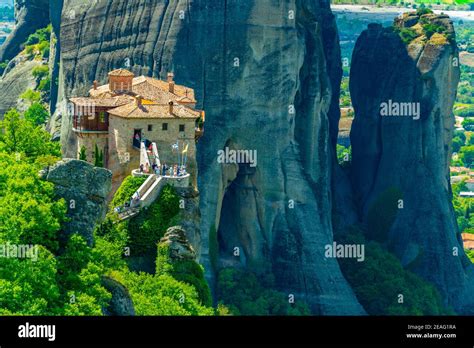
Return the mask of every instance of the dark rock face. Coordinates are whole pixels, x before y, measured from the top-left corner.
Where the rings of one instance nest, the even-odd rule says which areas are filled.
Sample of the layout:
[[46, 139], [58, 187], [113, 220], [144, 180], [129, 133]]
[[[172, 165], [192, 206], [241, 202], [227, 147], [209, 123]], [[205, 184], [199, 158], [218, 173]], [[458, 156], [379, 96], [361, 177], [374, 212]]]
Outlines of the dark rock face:
[[[337, 136], [337, 93], [331, 94], [340, 79], [340, 67], [336, 28], [327, 1], [283, 1], [257, 0], [136, 2], [120, 1], [66, 1], [63, 8], [61, 30], [61, 68], [58, 91], [60, 98], [85, 93], [94, 79], [104, 83], [109, 70], [129, 65], [134, 73], [164, 78], [167, 72], [174, 70], [177, 82], [195, 87], [200, 108], [206, 109], [206, 132], [198, 144], [199, 182], [202, 238], [200, 259], [212, 279], [209, 249], [209, 233], [215, 228], [219, 243], [215, 256], [220, 264], [240, 265], [258, 271], [273, 270], [280, 289], [308, 302], [315, 314], [360, 314], [364, 312], [341, 273], [337, 260], [324, 258], [324, 246], [332, 243], [331, 200], [331, 149]], [[238, 149], [257, 151], [259, 164], [254, 168], [217, 162], [217, 152], [228, 145]], [[69, 156], [74, 152], [74, 138], [70, 132], [70, 118], [57, 114], [61, 124], [62, 141]], [[238, 259], [228, 253], [236, 248], [242, 251]]]
[[103, 311], [104, 315], [111, 316], [135, 316], [135, 311], [132, 299], [127, 289], [119, 282], [114, 279], [107, 276], [102, 276], [102, 284], [112, 295], [112, 297], [107, 308], [104, 308]]
[[64, 159], [53, 166], [43, 171], [42, 175], [46, 180], [55, 184], [55, 189], [58, 196], [65, 199], [68, 209], [68, 216], [71, 220], [64, 225], [68, 235], [64, 236], [65, 240], [71, 233], [80, 233], [91, 245], [93, 241], [93, 231], [97, 222], [105, 216], [106, 208], [106, 198], [111, 188], [111, 179], [112, 175], [109, 170], [95, 167], [86, 162], [72, 159]]
[[195, 260], [196, 254], [192, 246], [188, 241], [186, 235], [186, 231], [180, 226], [174, 226], [169, 228], [168, 229], [163, 238], [160, 239], [160, 245], [167, 246], [169, 253], [169, 258], [171, 261], [178, 260]]
[[[458, 233], [451, 200], [452, 196], [449, 179], [449, 167], [454, 120], [452, 109], [460, 73], [457, 65], [458, 53], [455, 46], [434, 35], [429, 41], [418, 38], [406, 46], [397, 33], [377, 25], [371, 25], [358, 39], [353, 55], [351, 71], [350, 87], [355, 113], [351, 134], [352, 150], [352, 183], [363, 220], [367, 222], [370, 209], [389, 190], [399, 190], [398, 213], [387, 235], [381, 237], [406, 266], [437, 286], [444, 298], [445, 303], [454, 307], [459, 313], [474, 313], [474, 302], [471, 295], [473, 290], [472, 266], [465, 257]], [[419, 120], [413, 111], [404, 116], [382, 116], [382, 105], [390, 101], [400, 106], [404, 103], [414, 103], [413, 107], [419, 106]], [[445, 25], [448, 32], [452, 32], [452, 25], [447, 18], [432, 16], [428, 20]], [[416, 21], [412, 15], [396, 21], [398, 26], [413, 26]]]
[[16, 25], [14, 31], [9, 36], [5, 42], [0, 48], [0, 62], [14, 58], [21, 51], [21, 45], [25, 42], [29, 35], [33, 33], [38, 29], [46, 27], [49, 23], [49, 0], [16, 0], [15, 5]]

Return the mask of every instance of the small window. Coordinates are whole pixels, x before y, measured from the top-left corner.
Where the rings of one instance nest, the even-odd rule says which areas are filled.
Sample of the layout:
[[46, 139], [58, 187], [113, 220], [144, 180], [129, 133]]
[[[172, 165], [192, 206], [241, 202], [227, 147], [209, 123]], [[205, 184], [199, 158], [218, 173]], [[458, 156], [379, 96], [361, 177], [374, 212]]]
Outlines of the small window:
[[184, 132], [185, 130], [185, 125], [184, 124], [180, 124], [179, 127], [179, 132]]
[[148, 130], [150, 133], [153, 129], [153, 126], [152, 125], [148, 125], [147, 131]]
[[167, 131], [168, 129], [168, 123], [163, 123], [162, 125], [162, 129], [163, 131]]
[[101, 123], [105, 123], [105, 112], [99, 112], [99, 120]]

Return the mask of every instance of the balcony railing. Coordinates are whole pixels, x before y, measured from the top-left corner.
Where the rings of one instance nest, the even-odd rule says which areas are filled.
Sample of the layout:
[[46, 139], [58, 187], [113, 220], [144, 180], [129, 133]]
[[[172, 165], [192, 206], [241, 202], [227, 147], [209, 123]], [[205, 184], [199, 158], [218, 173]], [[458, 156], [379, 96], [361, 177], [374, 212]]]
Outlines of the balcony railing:
[[90, 133], [108, 133], [109, 122], [108, 113], [99, 114], [101, 113], [97, 113], [93, 115], [73, 115], [73, 130], [77, 132]]

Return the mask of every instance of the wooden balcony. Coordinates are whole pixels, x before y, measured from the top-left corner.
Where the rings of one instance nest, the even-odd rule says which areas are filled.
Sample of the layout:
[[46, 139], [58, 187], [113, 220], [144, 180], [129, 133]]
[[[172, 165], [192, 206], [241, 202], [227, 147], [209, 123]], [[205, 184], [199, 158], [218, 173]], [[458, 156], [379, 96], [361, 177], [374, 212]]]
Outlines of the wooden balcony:
[[108, 133], [109, 121], [109, 113], [102, 111], [98, 111], [91, 115], [73, 115], [73, 131], [79, 133], [98, 133], [96, 134], [104, 133]]

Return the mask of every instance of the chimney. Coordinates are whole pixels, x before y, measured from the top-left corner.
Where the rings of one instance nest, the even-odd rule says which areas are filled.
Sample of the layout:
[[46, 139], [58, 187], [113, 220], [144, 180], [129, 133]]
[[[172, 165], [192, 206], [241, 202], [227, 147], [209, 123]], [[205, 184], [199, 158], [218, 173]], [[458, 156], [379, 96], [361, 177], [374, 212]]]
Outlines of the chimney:
[[98, 84], [97, 80], [94, 80], [93, 83], [93, 89], [96, 90], [97, 90]]
[[169, 85], [169, 92], [174, 94], [174, 89], [175, 85], [174, 78], [174, 74], [170, 72], [167, 76], [167, 81]]
[[136, 103], [138, 107], [141, 107], [142, 105], [142, 99], [143, 99], [141, 95], [137, 95], [136, 98]]
[[170, 115], [173, 115], [174, 103], [174, 102], [170, 100], [168, 104], [169, 104], [169, 111]]

